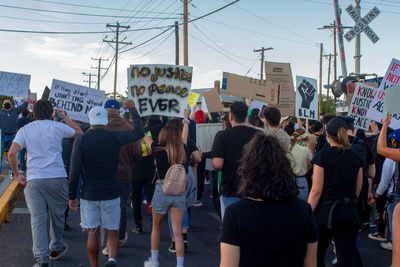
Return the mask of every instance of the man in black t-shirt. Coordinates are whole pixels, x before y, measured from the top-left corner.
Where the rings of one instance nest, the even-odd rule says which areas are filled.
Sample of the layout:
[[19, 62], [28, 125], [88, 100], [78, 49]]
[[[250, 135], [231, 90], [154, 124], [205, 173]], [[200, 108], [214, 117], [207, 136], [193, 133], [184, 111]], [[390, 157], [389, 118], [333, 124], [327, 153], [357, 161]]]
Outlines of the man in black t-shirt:
[[252, 127], [246, 126], [246, 119], [248, 111], [247, 105], [243, 102], [234, 102], [230, 107], [229, 119], [232, 125], [232, 128], [218, 132], [215, 137], [211, 153], [212, 157], [212, 167], [218, 170], [222, 170], [221, 183], [222, 188], [221, 211], [222, 218], [226, 208], [233, 203], [239, 200], [237, 193], [240, 179], [237, 174], [237, 170], [242, 154], [244, 146], [249, 142], [258, 130]]

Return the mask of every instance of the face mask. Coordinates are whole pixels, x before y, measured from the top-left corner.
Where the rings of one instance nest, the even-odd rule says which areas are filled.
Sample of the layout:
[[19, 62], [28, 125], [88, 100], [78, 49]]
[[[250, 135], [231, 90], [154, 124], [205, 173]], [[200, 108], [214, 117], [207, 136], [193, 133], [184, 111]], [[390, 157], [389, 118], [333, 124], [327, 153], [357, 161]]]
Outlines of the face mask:
[[4, 104], [4, 108], [6, 109], [10, 109], [11, 105], [11, 104], [7, 102], [7, 103]]

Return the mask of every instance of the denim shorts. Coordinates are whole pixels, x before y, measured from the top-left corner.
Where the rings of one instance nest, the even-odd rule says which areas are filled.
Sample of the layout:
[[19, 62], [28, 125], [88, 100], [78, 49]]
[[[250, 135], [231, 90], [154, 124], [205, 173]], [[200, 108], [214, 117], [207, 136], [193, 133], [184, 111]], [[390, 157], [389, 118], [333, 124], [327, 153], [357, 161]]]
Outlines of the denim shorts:
[[183, 209], [183, 211], [186, 207], [185, 203], [186, 201], [186, 193], [180, 196], [169, 196], [164, 194], [161, 184], [157, 184], [155, 188], [155, 190], [152, 201], [152, 209], [158, 213], [163, 215], [166, 214], [169, 208], [172, 207], [179, 209]]
[[120, 197], [114, 199], [108, 200], [94, 201], [86, 200], [81, 198], [80, 202], [81, 224], [82, 228], [89, 229], [96, 228], [101, 225], [108, 230], [119, 230], [121, 210], [120, 212]]

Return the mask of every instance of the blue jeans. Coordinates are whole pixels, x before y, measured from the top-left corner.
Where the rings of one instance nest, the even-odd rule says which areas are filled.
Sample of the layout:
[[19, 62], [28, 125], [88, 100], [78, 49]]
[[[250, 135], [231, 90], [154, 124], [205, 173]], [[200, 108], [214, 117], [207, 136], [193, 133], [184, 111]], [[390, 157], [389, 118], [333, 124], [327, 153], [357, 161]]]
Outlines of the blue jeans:
[[297, 197], [307, 202], [308, 198], [309, 191], [308, 189], [308, 185], [307, 181], [305, 177], [300, 177], [296, 178], [296, 183], [299, 188], [299, 195], [298, 193]]
[[26, 161], [25, 157], [27, 150], [26, 152], [26, 148], [22, 148], [18, 153], [18, 159], [21, 172], [22, 171], [26, 171]]
[[8, 135], [1, 133], [1, 154], [0, 171], [1, 174], [2, 168], [1, 164], [3, 159], [3, 155], [6, 149], [8, 149], [9, 150], [15, 137], [15, 133], [14, 135]]
[[[189, 227], [189, 215], [187, 209], [185, 209], [183, 220], [182, 227], [182, 229], [188, 229]], [[171, 238], [174, 238], [171, 222], [170, 214], [169, 213], [169, 209], [168, 212], [168, 221], [169, 227]]]
[[387, 207], [388, 221], [390, 233], [390, 241], [392, 241], [392, 224], [393, 212], [395, 207], [400, 201], [400, 196], [398, 193], [394, 192], [393, 194], [394, 198], [395, 199], [391, 202], [388, 201], [387, 203]]
[[236, 202], [240, 200], [240, 198], [236, 197], [231, 197], [221, 196], [220, 200], [221, 204], [221, 212], [222, 222], [223, 220], [224, 214], [226, 209], [231, 205]]

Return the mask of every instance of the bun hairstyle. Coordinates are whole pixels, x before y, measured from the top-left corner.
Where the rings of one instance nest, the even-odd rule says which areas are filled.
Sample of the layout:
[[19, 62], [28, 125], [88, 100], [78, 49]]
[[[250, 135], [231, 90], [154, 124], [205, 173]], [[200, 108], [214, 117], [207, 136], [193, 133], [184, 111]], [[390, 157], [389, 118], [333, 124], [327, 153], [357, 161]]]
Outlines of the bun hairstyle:
[[343, 120], [338, 118], [333, 118], [335, 119], [330, 120], [327, 125], [327, 132], [332, 139], [342, 147], [345, 149], [348, 149], [352, 146], [349, 142], [346, 127], [347, 129], [347, 124]]

